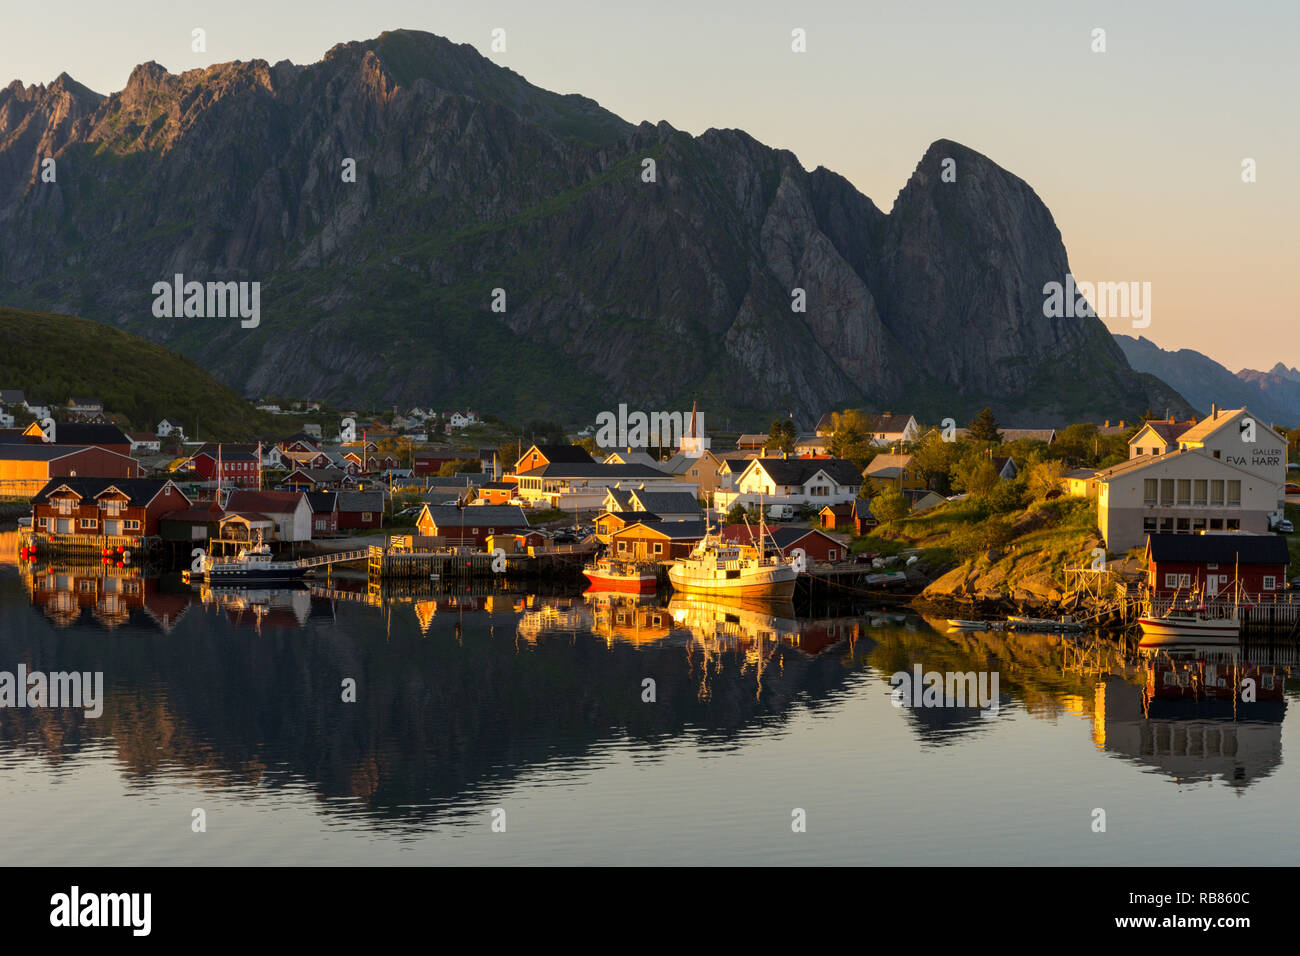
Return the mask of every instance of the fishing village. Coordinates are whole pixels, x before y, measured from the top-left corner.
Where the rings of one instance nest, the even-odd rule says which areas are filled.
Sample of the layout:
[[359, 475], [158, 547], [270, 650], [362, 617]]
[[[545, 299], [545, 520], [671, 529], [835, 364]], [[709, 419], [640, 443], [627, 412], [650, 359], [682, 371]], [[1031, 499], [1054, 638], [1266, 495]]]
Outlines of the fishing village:
[[927, 613], [953, 630], [1136, 634], [1149, 646], [1185, 640], [1231, 642], [1248, 633], [1300, 638], [1300, 577], [1293, 577], [1300, 474], [1289, 464], [1297, 439], [1239, 409], [1213, 409], [1201, 420], [1156, 419], [1050, 428], [1001, 428], [986, 411], [964, 428], [923, 427], [914, 415], [850, 410], [828, 413], [804, 433], [790, 420], [773, 422], [770, 432], [728, 436], [715, 447], [699, 408], [659, 416], [664, 432], [608, 448], [594, 426], [532, 442], [470, 411], [445, 414], [416, 409], [382, 418], [348, 414], [327, 441], [325, 413], [316, 402], [294, 409], [311, 421], [289, 436], [253, 442], [188, 441], [183, 423], [165, 418], [150, 433], [124, 432], [99, 401], [73, 398], [54, 408], [3, 389], [8, 427], [0, 431], [0, 480], [17, 532], [18, 559], [33, 573], [56, 579], [65, 567], [92, 564], [127, 578], [178, 575], [180, 587], [222, 589], [303, 585], [369, 601], [443, 591], [486, 592], [533, 583], [649, 603], [670, 594], [749, 605], [863, 606]]

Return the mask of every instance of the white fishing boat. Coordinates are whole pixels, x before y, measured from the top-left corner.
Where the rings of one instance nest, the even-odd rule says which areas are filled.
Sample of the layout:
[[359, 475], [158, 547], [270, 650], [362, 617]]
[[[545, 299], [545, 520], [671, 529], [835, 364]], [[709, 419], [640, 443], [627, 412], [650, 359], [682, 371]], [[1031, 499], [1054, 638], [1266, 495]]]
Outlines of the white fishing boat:
[[1146, 647], [1189, 642], [1223, 644], [1236, 644], [1240, 638], [1241, 622], [1236, 613], [1231, 617], [1211, 617], [1204, 608], [1173, 609], [1165, 615], [1139, 618], [1139, 625], [1142, 631], [1140, 646]]
[[[800, 569], [795, 558], [785, 556], [775, 547], [771, 550], [767, 549], [765, 523], [760, 517], [757, 537], [750, 531], [751, 545], [727, 541], [706, 525], [706, 533], [687, 558], [679, 559], [669, 567], [668, 577], [675, 590], [701, 594], [762, 599], [788, 599], [792, 597]], [[760, 496], [760, 515], [764, 513]]]
[[259, 532], [257, 542], [249, 547], [241, 549], [235, 557], [226, 558], [204, 557], [202, 575], [205, 582], [212, 585], [238, 585], [252, 583], [296, 581], [303, 577], [306, 569], [297, 561], [276, 560], [269, 545], [264, 543]]
[[684, 592], [754, 598], [790, 598], [793, 594], [798, 573], [793, 559], [777, 554], [765, 554], [760, 547], [725, 542], [718, 533], [709, 533], [703, 538], [688, 557], [677, 560], [669, 569], [668, 576], [674, 588]]
[[1193, 641], [1205, 644], [1231, 644], [1239, 641], [1241, 632], [1240, 569], [1235, 567], [1233, 581], [1233, 605], [1229, 608], [1212, 609], [1204, 603], [1205, 596], [1200, 588], [1192, 589], [1182, 604], [1179, 600], [1179, 591], [1175, 592], [1169, 608], [1164, 614], [1152, 613], [1148, 604], [1148, 613], [1138, 619], [1142, 634], [1139, 647], [1152, 647]]

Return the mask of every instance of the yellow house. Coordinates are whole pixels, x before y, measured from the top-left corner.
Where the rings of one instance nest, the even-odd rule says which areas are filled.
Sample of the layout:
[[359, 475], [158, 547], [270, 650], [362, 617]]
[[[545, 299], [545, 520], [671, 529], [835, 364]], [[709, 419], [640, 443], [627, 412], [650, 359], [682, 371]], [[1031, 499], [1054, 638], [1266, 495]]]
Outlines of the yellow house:
[[864, 479], [870, 479], [879, 489], [889, 488], [899, 491], [925, 489], [926, 483], [919, 469], [914, 466], [912, 454], [880, 454], [874, 458], [863, 472]]
[[667, 461], [657, 463], [655, 467], [672, 475], [681, 482], [697, 485], [700, 496], [706, 500], [712, 500], [712, 493], [724, 485], [723, 474], [724, 461], [708, 449], [703, 449], [699, 455], [686, 455], [679, 453]]

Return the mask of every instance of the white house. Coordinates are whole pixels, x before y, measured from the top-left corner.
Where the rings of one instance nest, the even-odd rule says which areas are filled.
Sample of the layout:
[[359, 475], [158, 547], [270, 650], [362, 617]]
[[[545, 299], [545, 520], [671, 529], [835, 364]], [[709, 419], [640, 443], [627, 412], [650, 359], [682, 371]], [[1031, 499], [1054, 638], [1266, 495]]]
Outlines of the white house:
[[170, 438], [174, 437], [183, 442], [185, 438], [183, 427], [178, 421], [170, 418], [165, 418], [156, 426], [156, 434], [161, 438]]
[[462, 429], [472, 425], [480, 423], [477, 413], [471, 410], [463, 413], [459, 411], [453, 411], [448, 417], [448, 425], [453, 429]]
[[0, 428], [12, 428], [15, 423], [15, 419], [13, 415], [6, 411], [0, 409]]
[[862, 475], [854, 464], [842, 459], [799, 459], [755, 458], [733, 479], [733, 488], [714, 491], [714, 508], [725, 513], [737, 502], [743, 506], [777, 504], [808, 505], [816, 507], [851, 502], [856, 498], [862, 482]]
[[313, 511], [306, 493], [294, 491], [273, 491], [233, 490], [229, 494], [223, 507], [226, 512], [235, 512], [256, 519], [262, 515], [272, 523], [275, 540], [295, 542], [312, 540]]

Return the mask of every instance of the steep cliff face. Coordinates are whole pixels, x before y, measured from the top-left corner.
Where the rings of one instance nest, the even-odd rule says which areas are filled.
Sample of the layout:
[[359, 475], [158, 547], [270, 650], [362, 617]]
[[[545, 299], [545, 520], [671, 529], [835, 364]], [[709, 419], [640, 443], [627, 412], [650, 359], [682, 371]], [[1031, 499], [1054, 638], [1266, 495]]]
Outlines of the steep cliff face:
[[[1050, 214], [1026, 184], [976, 152], [943, 140], [930, 147], [888, 215], [830, 170], [805, 171], [791, 153], [766, 147], [739, 130], [711, 130], [695, 138], [664, 124], [632, 126], [585, 98], [542, 91], [466, 47], [427, 34], [397, 30], [365, 43], [340, 44], [314, 65], [230, 63], [173, 76], [153, 62], [136, 68], [124, 90], [103, 98], [63, 76], [49, 87], [9, 86], [0, 92], [0, 168], [13, 185], [0, 192], [0, 296], [8, 302], [70, 312], [118, 324], [184, 352], [247, 395], [274, 392], [357, 401], [454, 403], [578, 419], [625, 400], [643, 407], [677, 407], [691, 397], [739, 424], [791, 409], [807, 420], [829, 408], [867, 403], [962, 419], [989, 403], [1007, 419], [1048, 423], [1086, 415], [1114, 416], [1183, 402], [1160, 382], [1134, 373], [1097, 319], [1046, 319], [1041, 288], [1068, 272], [1065, 250]], [[249, 330], [230, 318], [155, 319], [152, 286], [178, 273], [188, 280], [261, 282], [261, 325]], [[57, 181], [43, 183], [38, 170], [45, 155], [57, 160]], [[940, 178], [944, 158], [956, 160], [956, 181]], [[792, 311], [794, 289], [804, 289], [806, 312]], [[492, 311], [495, 289], [505, 290], [505, 312]], [[346, 160], [355, 160], [355, 182], [343, 178]]]

